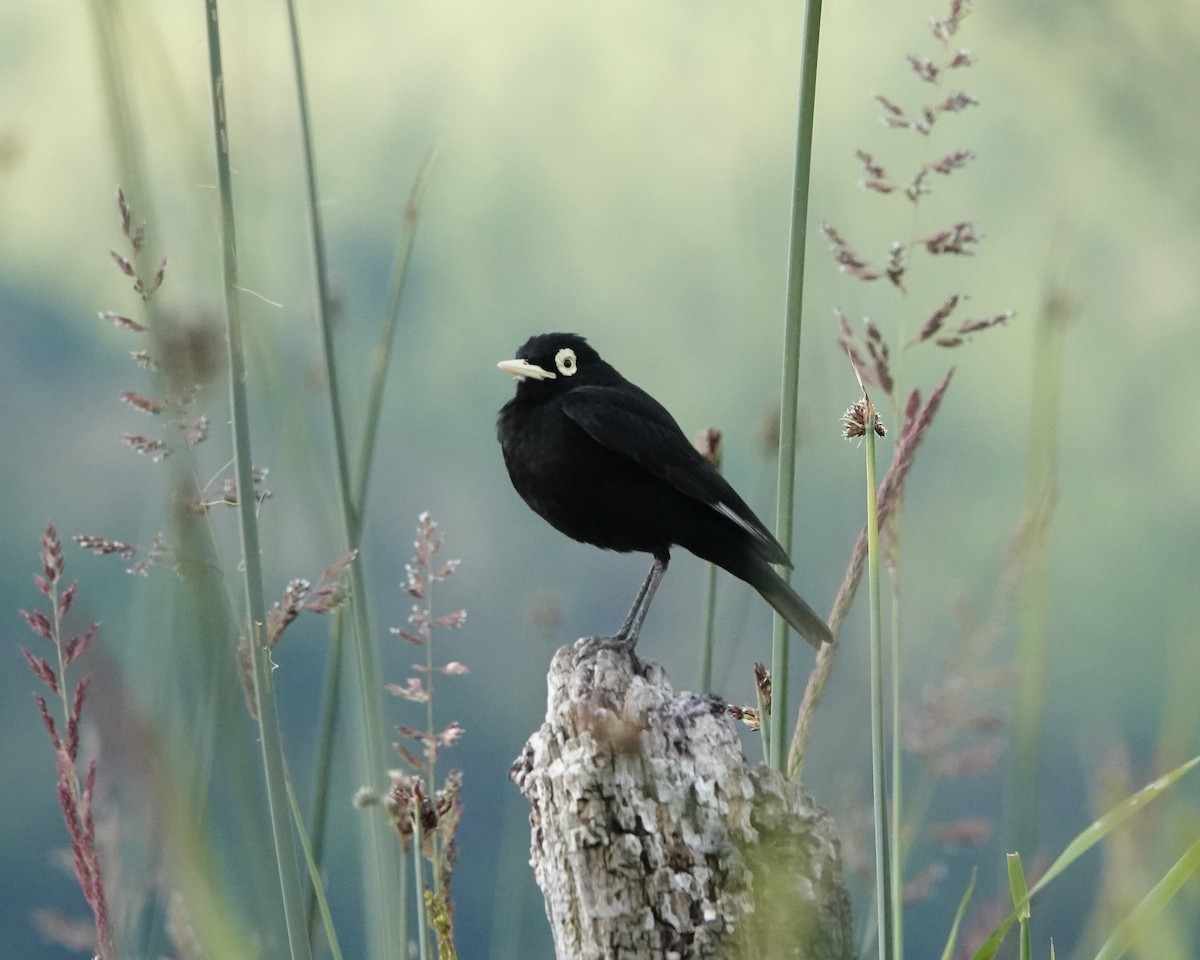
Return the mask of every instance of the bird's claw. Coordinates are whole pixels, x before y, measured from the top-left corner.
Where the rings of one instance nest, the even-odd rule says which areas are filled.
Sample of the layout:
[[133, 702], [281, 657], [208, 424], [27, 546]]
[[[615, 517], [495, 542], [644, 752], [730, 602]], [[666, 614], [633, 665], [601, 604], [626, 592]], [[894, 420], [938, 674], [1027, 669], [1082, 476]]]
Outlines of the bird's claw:
[[610, 650], [633, 657], [638, 637], [620, 633], [614, 636], [595, 636], [580, 638], [576, 644], [576, 651], [579, 658], [594, 656], [599, 650]]

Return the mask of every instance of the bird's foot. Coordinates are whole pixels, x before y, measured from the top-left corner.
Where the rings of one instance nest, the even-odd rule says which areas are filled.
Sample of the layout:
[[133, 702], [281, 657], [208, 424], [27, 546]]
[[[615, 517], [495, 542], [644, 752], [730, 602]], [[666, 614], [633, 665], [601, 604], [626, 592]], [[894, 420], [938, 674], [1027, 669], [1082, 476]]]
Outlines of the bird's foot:
[[576, 651], [579, 656], [594, 656], [599, 650], [610, 650], [633, 657], [637, 641], [637, 636], [619, 633], [614, 636], [594, 636], [582, 638], [576, 643]]

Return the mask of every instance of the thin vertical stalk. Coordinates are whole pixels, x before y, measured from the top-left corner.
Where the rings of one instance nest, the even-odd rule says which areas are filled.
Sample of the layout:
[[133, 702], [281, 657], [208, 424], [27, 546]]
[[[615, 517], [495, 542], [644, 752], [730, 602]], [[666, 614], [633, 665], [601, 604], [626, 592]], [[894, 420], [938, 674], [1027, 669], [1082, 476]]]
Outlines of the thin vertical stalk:
[[889, 827], [887, 809], [885, 759], [883, 667], [878, 527], [878, 516], [874, 422], [874, 409], [869, 400], [865, 403], [866, 491], [867, 568], [870, 615], [870, 675], [873, 809], [874, 813], [876, 876], [876, 904], [879, 920], [879, 960], [894, 960], [893, 935]]
[[[890, 817], [892, 838], [891, 859], [892, 942], [895, 950], [895, 960], [903, 960], [904, 951], [903, 930], [903, 892], [905, 851], [901, 828], [905, 807], [903, 800], [901, 696], [901, 612], [899, 570], [899, 558], [894, 555], [890, 571], [891, 598], [890, 664], [891, 674], [891, 755], [892, 759], [891, 806]], [[899, 542], [899, 526], [903, 513], [898, 510], [890, 517], [889, 528], [892, 539], [892, 546], [895, 550]]]
[[772, 701], [767, 697], [762, 683], [756, 682], [756, 704], [760, 721], [759, 730], [763, 748], [764, 760], [769, 763], [773, 755], [771, 738], [772, 734]]
[[[1008, 842], [1012, 849], [1030, 851], [1036, 849], [1036, 811], [1041, 728], [1044, 714], [1045, 686], [1046, 624], [1048, 619], [1050, 563], [1048, 533], [1044, 521], [1032, 524], [1036, 531], [1022, 579], [1018, 623], [1016, 708], [1014, 712], [1014, 739], [1010, 786], [1011, 819]], [[1066, 328], [1074, 309], [1067, 295], [1053, 286], [1046, 293], [1035, 332], [1029, 456], [1025, 507], [1028, 518], [1047, 517], [1057, 481], [1057, 453]]]
[[413, 815], [413, 831], [411, 852], [413, 861], [414, 879], [417, 903], [418, 949], [419, 960], [431, 960], [428, 936], [428, 907], [425, 897], [424, 870], [422, 862], [422, 853], [424, 841], [422, 829], [420, 800], [418, 796]]
[[217, 0], [205, 0], [216, 165], [220, 203], [220, 229], [234, 455], [247, 622], [245, 641], [250, 652], [257, 714], [272, 831], [291, 957], [295, 960], [308, 960], [311, 956], [287, 794], [283, 749], [271, 674], [270, 652], [264, 631], [266, 611], [256, 513], [257, 505], [252, 468], [249, 418], [238, 289], [237, 253], [230, 157], [230, 143], [225, 102]]
[[[387, 313], [373, 354], [371, 381], [368, 391], [367, 412], [359, 456], [359, 465], [355, 478], [353, 543], [360, 544], [369, 488], [370, 468], [376, 443], [382, 402], [402, 297], [411, 257], [425, 184], [434, 154], [431, 150], [416, 177], [404, 213], [403, 228], [397, 244], [389, 287]], [[334, 735], [340, 704], [340, 695], [347, 625], [344, 617], [339, 614], [333, 625], [333, 645], [323, 694], [315, 779], [313, 810], [313, 851], [318, 863], [322, 862], [328, 815], [328, 782], [332, 766]], [[401, 870], [395, 897], [400, 903], [396, 926], [402, 942], [407, 940], [408, 919], [407, 898], [407, 871]], [[308, 912], [310, 927], [314, 916], [315, 900], [310, 896]]]
[[[711, 692], [715, 639], [717, 568], [715, 564], [706, 563], [700, 654], [699, 693]], [[698, 447], [719, 473], [723, 469], [723, 447], [721, 431], [711, 427], [701, 433], [696, 442]], [[764, 743], [764, 757], [766, 752]]]
[[360, 448], [354, 500], [360, 529], [362, 522], [362, 513], [365, 508], [371, 465], [376, 446], [376, 441], [386, 379], [400, 312], [401, 301], [407, 278], [424, 193], [436, 151], [432, 148], [425, 158], [414, 180], [403, 214], [403, 227], [396, 247], [388, 290], [388, 299], [384, 323], [372, 357], [372, 368], [362, 442]]
[[[363, 782], [380, 796], [387, 791], [387, 759], [382, 720], [382, 674], [378, 649], [373, 642], [360, 544], [361, 524], [360, 507], [354, 502], [342, 402], [333, 341], [327, 263], [316, 176], [311, 126], [297, 16], [293, 0], [287, 0], [289, 30], [296, 81], [306, 179], [310, 234], [316, 284], [317, 310], [321, 329], [326, 381], [328, 390], [343, 537], [347, 551], [357, 551], [349, 571], [352, 595], [351, 608], [357, 667]], [[399, 884], [400, 864], [390, 826], [383, 815], [368, 814], [362, 829], [365, 869], [364, 894], [373, 955], [379, 957], [400, 956], [406, 936], [399, 926], [400, 912], [389, 902]]]
[[[343, 960], [339, 942], [336, 933], [328, 903], [323, 890], [321, 874], [310, 845], [301, 831], [298, 836], [308, 872], [311, 888], [316, 899], [322, 922], [323, 928], [333, 960]], [[289, 805], [295, 822], [302, 823], [303, 817], [289, 776], [287, 783]], [[306, 925], [311, 929], [311, 922], [306, 919]]]
[[[802, 31], [802, 53], [792, 203], [784, 335], [783, 384], [781, 404], [776, 533], [780, 543], [790, 555], [794, 512], [799, 360], [810, 178], [821, 6], [821, 0], [807, 0]], [[790, 642], [788, 626], [781, 616], [774, 617], [772, 647], [772, 681], [773, 687], [769, 762], [774, 769], [784, 772], [787, 752], [788, 684]]]

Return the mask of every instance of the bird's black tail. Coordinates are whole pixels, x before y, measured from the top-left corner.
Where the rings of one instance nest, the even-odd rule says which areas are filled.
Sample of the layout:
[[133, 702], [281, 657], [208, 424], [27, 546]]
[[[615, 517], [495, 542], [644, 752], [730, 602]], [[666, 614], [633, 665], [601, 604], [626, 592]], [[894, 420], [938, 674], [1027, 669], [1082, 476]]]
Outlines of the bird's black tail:
[[788, 623], [798, 633], [818, 651], [823, 643], [831, 643], [833, 639], [828, 624], [764, 561], [747, 579], [763, 597]]

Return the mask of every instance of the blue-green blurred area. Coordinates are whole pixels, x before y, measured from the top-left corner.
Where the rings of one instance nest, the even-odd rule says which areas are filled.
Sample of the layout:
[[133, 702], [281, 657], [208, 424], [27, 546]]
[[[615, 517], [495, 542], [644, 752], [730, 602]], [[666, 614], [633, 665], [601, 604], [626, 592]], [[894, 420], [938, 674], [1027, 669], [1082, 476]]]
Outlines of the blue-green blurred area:
[[[526, 807], [505, 774], [543, 714], [545, 667], [558, 644], [617, 626], [648, 563], [571, 543], [534, 518], [509, 487], [494, 438], [494, 415], [513, 387], [494, 367], [534, 331], [575, 330], [669, 407], [689, 433], [714, 423], [726, 432], [726, 474], [766, 516], [773, 512], [774, 464], [760, 436], [778, 399], [801, 7], [790, 3], [307, 3], [300, 10], [347, 418], [355, 444], [409, 186], [434, 148], [372, 477], [365, 556], [387, 680], [403, 683], [415, 650], [386, 632], [410, 611], [400, 583], [419, 511], [431, 511], [462, 566], [437, 597], [470, 617], [439, 653], [472, 669], [439, 687], [437, 715], [467, 729], [454, 757], [465, 773], [466, 808], [454, 894], [463, 957], [550, 957], [551, 943], [527, 859]], [[1105, 793], [1115, 763], [1132, 789], [1200, 749], [1195, 702], [1200, 518], [1196, 315], [1200, 314], [1200, 133], [1190, 106], [1200, 92], [1200, 6], [1168, 3], [980, 4], [956, 40], [979, 60], [933, 94], [968, 88], [981, 105], [940, 120], [929, 139], [879, 124], [875, 92], [914, 110], [932, 91], [912, 76], [903, 55], [941, 56], [927, 25], [939, 4], [829, 3], [822, 33], [802, 374], [796, 582], [817, 608], [828, 609], [862, 519], [862, 449], [841, 439], [839, 417], [859, 392], [837, 342], [833, 308], [874, 320], [890, 341], [901, 386], [929, 392], [952, 363], [957, 373], [907, 488], [902, 539], [905, 696], [916, 712], [953, 671], [1015, 664], [1016, 612], [1002, 607], [995, 642], [965, 669], [963, 618], [987, 621], [1012, 565], [1005, 550], [1025, 511], [1031, 425], [1060, 416], [1057, 503], [1049, 536], [1047, 675], [1035, 849], [1021, 851], [1027, 868], [1059, 849], [1119, 794]], [[40, 939], [30, 916], [43, 906], [80, 916], [85, 907], [54, 852], [65, 844], [50, 752], [18, 644], [38, 644], [15, 614], [40, 602], [32, 582], [42, 524], [144, 544], [174, 530], [169, 489], [184, 465], [138, 457], [119, 438], [168, 428], [117, 399], [123, 390], [155, 395], [162, 383], [127, 358], [147, 341], [96, 318], [101, 309], [147, 318], [108, 250], [127, 253], [112, 195], [124, 185], [146, 230], [147, 264], [169, 257], [165, 282], [151, 302], [159, 322], [220, 353], [220, 255], [203, 4], [5, 2], [0, 12], [0, 472], [7, 509], [0, 516], [0, 609], [7, 611], [0, 705], [6, 741], [0, 812], [0, 960], [73, 955]], [[221, 10], [256, 462], [270, 469], [261, 520], [269, 600], [293, 577], [316, 578], [341, 553], [328, 410], [315, 313], [296, 99], [283, 6], [226, 4]], [[163, 830], [144, 768], [215, 799], [201, 828], [246, 891], [270, 889], [270, 861], [257, 878], [239, 872], [245, 837], [265, 843], [254, 731], [237, 697], [204, 702], [198, 677], [233, 673], [192, 641], [223, 608], [192, 602], [166, 565], [139, 579], [68, 544], [68, 576], [81, 578], [75, 628], [103, 620], [90, 665], [101, 776], [117, 841], [137, 861]], [[1196, 823], [1197, 787], [1185, 780], [1125, 861], [1093, 853], [1034, 906], [1035, 936], [1081, 957], [1181, 854]], [[995, 771], [972, 779], [932, 780], [911, 762], [912, 792], [932, 791], [925, 823], [980, 815], [994, 826], [984, 847], [949, 853], [918, 832], [913, 868], [941, 861], [947, 872], [907, 925], [914, 957], [939, 952], [973, 865], [980, 915], [1003, 894], [1008, 746]], [[854, 613], [817, 727], [804, 779], [851, 835], [869, 791], [865, 616]], [[289, 762], [307, 806], [330, 624], [307, 616], [291, 627], [275, 657]], [[973, 258], [911, 257], [906, 294], [839, 275], [815, 224], [829, 220], [863, 256], [882, 265], [891, 246], [968, 218], [986, 238]], [[680, 688], [695, 687], [703, 566], [679, 555], [646, 624], [641, 653], [664, 662]], [[347, 956], [362, 956], [352, 719], [345, 719], [335, 771], [330, 896]], [[752, 661], [769, 659], [769, 611], [743, 584], [720, 577], [716, 690], [733, 702], [753, 702]], [[1060, 410], [1031, 409], [1036, 327], [1049, 291], [1071, 302]], [[951, 352], [927, 345], [898, 354], [933, 310], [953, 292], [970, 295], [955, 319], [1016, 310], [1013, 322]], [[861, 147], [905, 185], [918, 165], [965, 146], [978, 158], [949, 177], [933, 176], [922, 206], [859, 190]], [[193, 404], [213, 422], [195, 473], [218, 490], [230, 452], [224, 379], [218, 376]], [[175, 879], [130, 868], [122, 876], [152, 895], [134, 926], [150, 951]], [[211, 513], [229, 596], [239, 603], [234, 518]], [[1195, 955], [1195, 885], [1181, 893], [1180, 956]], [[978, 697], [1010, 719], [1015, 696], [1011, 679]], [[793, 653], [793, 703], [813, 661], [806, 647]], [[421, 723], [416, 707], [388, 699], [387, 723]], [[1103, 879], [1116, 869], [1143, 882], [1115, 892]], [[232, 651], [233, 635], [211, 638], [212, 650]]]

